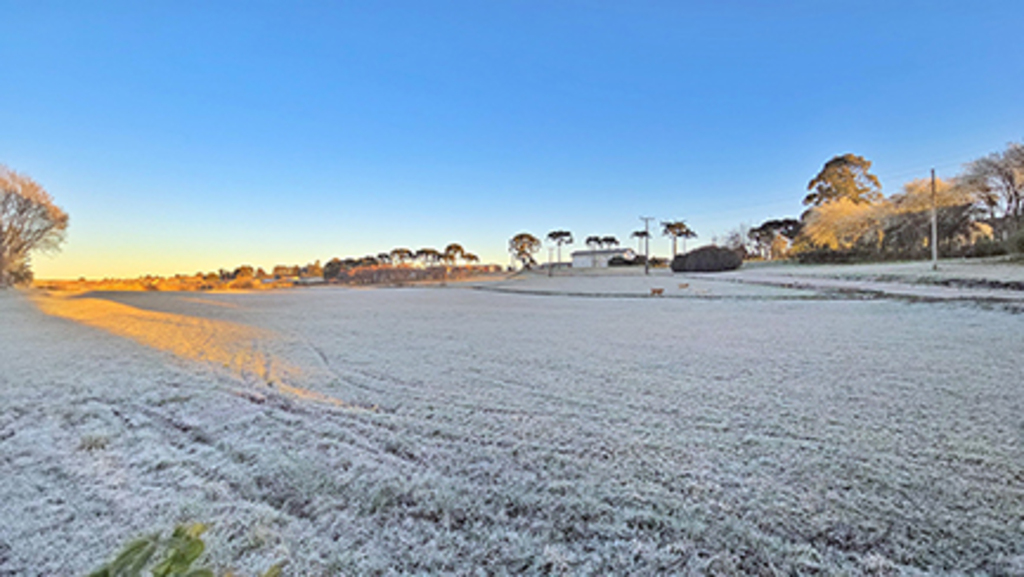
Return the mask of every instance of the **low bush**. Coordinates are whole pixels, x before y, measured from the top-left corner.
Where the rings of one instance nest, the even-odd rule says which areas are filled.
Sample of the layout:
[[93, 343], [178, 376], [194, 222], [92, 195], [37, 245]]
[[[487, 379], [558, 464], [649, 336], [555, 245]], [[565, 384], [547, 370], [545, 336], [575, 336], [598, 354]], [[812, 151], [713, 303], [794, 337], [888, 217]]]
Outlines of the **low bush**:
[[715, 246], [705, 246], [675, 257], [670, 265], [673, 272], [713, 272], [733, 270], [738, 269], [742, 264], [742, 258], [733, 250]]
[[1008, 251], [1008, 243], [999, 242], [986, 238], [978, 241], [962, 252], [962, 256], [969, 258], [975, 258], [999, 256], [1006, 255]]
[[1020, 227], [1015, 233], [1011, 235], [1007, 242], [1007, 247], [1010, 252], [1017, 254], [1024, 254], [1024, 227]]
[[835, 250], [828, 248], [815, 248], [813, 249], [800, 251], [794, 254], [797, 261], [803, 264], [844, 264], [862, 262], [871, 262], [884, 260], [883, 255], [862, 250], [851, 249], [843, 250]]
[[632, 259], [627, 259], [621, 256], [616, 256], [609, 259], [608, 264], [609, 267], [631, 266], [642, 266], [644, 263], [644, 256], [639, 255]]

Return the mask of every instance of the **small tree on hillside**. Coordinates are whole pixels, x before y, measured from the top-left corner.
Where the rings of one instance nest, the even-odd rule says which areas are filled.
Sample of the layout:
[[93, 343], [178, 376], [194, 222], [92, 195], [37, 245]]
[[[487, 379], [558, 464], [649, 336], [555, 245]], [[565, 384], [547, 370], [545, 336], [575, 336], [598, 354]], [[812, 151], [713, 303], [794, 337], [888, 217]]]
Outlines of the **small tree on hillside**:
[[531, 234], [524, 232], [516, 235], [509, 241], [509, 252], [517, 259], [521, 261], [522, 265], [526, 268], [530, 268], [537, 263], [532, 255], [541, 249], [541, 241]]
[[441, 253], [435, 249], [431, 248], [422, 248], [417, 250], [414, 256], [416, 259], [420, 260], [427, 266], [438, 263], [442, 257]]
[[323, 276], [325, 280], [332, 280], [340, 277], [345, 267], [344, 266], [343, 261], [336, 257], [328, 261], [323, 268]]
[[31, 251], [58, 251], [68, 225], [68, 215], [54, 203], [49, 194], [31, 178], [0, 165], [0, 288], [15, 284], [31, 282], [30, 255]]
[[1024, 218], [1024, 145], [1017, 143], [1011, 143], [1004, 152], [991, 154], [969, 163], [959, 183], [975, 195], [978, 200], [987, 207], [993, 220], [997, 217], [997, 209], [1002, 209], [1002, 216], [1012, 223], [1014, 230], [1020, 227]]
[[409, 248], [395, 248], [390, 253], [391, 261], [399, 264], [403, 264], [408, 261], [413, 260], [414, 254]]
[[697, 237], [697, 233], [692, 230], [684, 221], [671, 221], [662, 223], [663, 231], [663, 235], [671, 237], [672, 241], [672, 251], [673, 259], [677, 254], [677, 240], [683, 238], [683, 250], [685, 254], [685, 239]]
[[636, 238], [638, 243], [637, 254], [644, 253], [642, 248], [644, 240], [649, 238], [650, 235], [648, 231], [644, 230], [638, 230], [631, 233], [631, 238]]
[[558, 262], [561, 263], [561, 248], [563, 244], [572, 244], [574, 239], [571, 232], [564, 230], [555, 230], [548, 233], [547, 238], [549, 241], [553, 242], [557, 245], [558, 257]]
[[319, 259], [314, 262], [308, 264], [300, 269], [299, 273], [301, 278], [323, 278], [323, 269]]
[[[592, 251], [595, 251], [602, 246], [602, 239], [600, 236], [592, 235], [586, 238], [585, 243]], [[592, 253], [591, 265], [596, 267], [597, 258], [596, 254]]]
[[771, 219], [765, 221], [757, 227], [751, 229], [748, 233], [750, 240], [754, 243], [756, 252], [763, 258], [768, 259], [777, 258], [783, 254], [791, 241], [797, 237], [802, 227], [802, 223], [798, 219], [787, 218], [783, 219]]
[[738, 227], [728, 232], [723, 242], [724, 247], [737, 253], [741, 258], [745, 259], [754, 252], [750, 236], [751, 226], [741, 223]]
[[441, 257], [444, 262], [450, 266], [454, 265], [458, 259], [463, 258], [466, 253], [465, 249], [459, 243], [451, 243], [445, 247]]
[[254, 268], [250, 265], [241, 265], [233, 271], [232, 278], [236, 279], [240, 279], [253, 278], [255, 274]]

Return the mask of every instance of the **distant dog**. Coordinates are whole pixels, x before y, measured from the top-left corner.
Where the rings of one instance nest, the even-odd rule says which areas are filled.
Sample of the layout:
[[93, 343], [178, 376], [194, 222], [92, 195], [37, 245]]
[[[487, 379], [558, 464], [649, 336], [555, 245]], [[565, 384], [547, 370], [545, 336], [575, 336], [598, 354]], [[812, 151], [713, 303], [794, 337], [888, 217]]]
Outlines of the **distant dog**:
[[651, 296], [662, 296], [664, 293], [664, 288], [651, 288]]
[[687, 283], [681, 283], [677, 286], [681, 289], [685, 289], [689, 288], [689, 284]]

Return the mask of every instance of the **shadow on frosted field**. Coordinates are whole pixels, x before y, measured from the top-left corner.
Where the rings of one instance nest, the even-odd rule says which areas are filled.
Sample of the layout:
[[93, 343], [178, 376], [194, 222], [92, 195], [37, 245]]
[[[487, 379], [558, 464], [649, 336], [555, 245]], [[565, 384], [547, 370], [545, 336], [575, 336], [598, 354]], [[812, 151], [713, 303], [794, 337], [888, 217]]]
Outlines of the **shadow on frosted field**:
[[[161, 347], [37, 312], [19, 297], [0, 299], [6, 326], [3, 383], [7, 407], [0, 422], [0, 455], [15, 473], [2, 480], [2, 517], [18, 521], [0, 529], [0, 568], [15, 572], [84, 570], [100, 564], [126, 537], [185, 518], [211, 522], [210, 547], [213, 563], [249, 572], [285, 558], [294, 573], [440, 572], [707, 573], [962, 571], [1012, 572], [1021, 565], [1022, 470], [1019, 365], [1023, 342], [1020, 317], [958, 305], [911, 305], [889, 301], [633, 299], [522, 295], [452, 289], [332, 290], [205, 295], [196, 303], [172, 294], [114, 294], [104, 300], [143, 311], [235, 324], [257, 334], [253, 347], [296, 368], [293, 386], [381, 411], [354, 410], [282, 394], [259, 402], [231, 391], [259, 387], [216, 360], [176, 361]], [[85, 439], [105, 438], [102, 448], [82, 448]]]

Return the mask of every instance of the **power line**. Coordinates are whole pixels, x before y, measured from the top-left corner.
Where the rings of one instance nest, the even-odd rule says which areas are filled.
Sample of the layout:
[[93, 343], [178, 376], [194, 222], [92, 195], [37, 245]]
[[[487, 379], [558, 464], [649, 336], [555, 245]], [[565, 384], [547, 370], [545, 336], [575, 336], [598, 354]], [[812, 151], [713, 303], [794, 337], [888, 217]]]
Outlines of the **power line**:
[[963, 154], [941, 158], [929, 165], [911, 169], [901, 169], [897, 171], [884, 173], [876, 175], [881, 179], [896, 179], [908, 176], [919, 175], [927, 176], [930, 169], [942, 169], [956, 166], [958, 167], [993, 153], [992, 149], [987, 150], [970, 154]]

